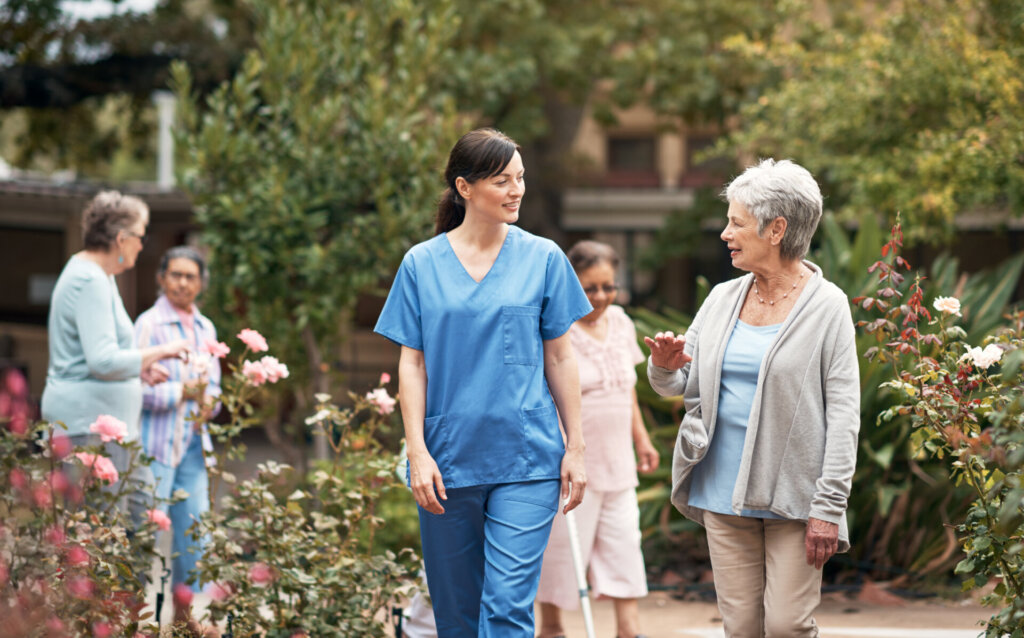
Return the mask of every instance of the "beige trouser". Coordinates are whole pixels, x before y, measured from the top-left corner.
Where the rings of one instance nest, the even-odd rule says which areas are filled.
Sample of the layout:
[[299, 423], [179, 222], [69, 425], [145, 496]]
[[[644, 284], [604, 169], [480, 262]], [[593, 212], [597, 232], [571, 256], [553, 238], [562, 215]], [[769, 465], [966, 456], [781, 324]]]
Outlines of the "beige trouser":
[[806, 562], [805, 539], [806, 523], [802, 521], [751, 518], [705, 512], [704, 517], [719, 609], [722, 616], [725, 634], [729, 638], [747, 638], [818, 637], [818, 628], [812, 615], [819, 603], [822, 572]]

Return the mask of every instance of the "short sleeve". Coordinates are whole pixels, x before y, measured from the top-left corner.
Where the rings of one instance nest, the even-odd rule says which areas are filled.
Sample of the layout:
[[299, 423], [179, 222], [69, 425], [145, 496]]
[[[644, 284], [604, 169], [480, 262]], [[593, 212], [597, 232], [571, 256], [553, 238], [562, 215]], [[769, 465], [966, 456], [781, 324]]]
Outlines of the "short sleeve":
[[622, 327], [621, 332], [624, 347], [629, 357], [630, 362], [634, 367], [647, 359], [638, 345], [635, 325], [631, 318], [623, 311], [621, 315], [621, 323]]
[[415, 269], [411, 256], [407, 253], [399, 268], [383, 309], [374, 328], [375, 332], [400, 345], [423, 351], [422, 323]]
[[552, 340], [566, 333], [573, 323], [593, 310], [567, 257], [559, 249], [554, 249], [549, 255], [546, 269], [540, 331], [543, 340]]

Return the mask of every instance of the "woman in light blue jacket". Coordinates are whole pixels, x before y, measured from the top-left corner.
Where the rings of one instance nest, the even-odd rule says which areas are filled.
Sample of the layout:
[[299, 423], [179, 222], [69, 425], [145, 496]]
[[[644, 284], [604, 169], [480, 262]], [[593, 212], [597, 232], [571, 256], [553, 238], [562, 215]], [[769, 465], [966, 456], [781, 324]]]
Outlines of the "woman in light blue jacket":
[[848, 299], [839, 288], [824, 279], [818, 266], [803, 259], [823, 211], [818, 185], [807, 170], [789, 161], [764, 160], [733, 181], [724, 193], [729, 203], [727, 226], [720, 236], [726, 242], [733, 265], [749, 274], [714, 287], [683, 338], [666, 331], [644, 341], [651, 349], [648, 372], [653, 388], [664, 396], [683, 395], [686, 413], [679, 430], [673, 461], [673, 505], [706, 528], [718, 600], [727, 637], [818, 636], [812, 613], [819, 603], [822, 565], [836, 552], [849, 549], [845, 513], [856, 459], [860, 391], [855, 336]]
[[[48, 321], [49, 365], [41, 406], [43, 419], [64, 423], [74, 446], [99, 445], [100, 436], [90, 433], [90, 425], [102, 414], [113, 416], [127, 424], [126, 441], [138, 439], [142, 399], [142, 378], [151, 384], [166, 380], [166, 369], [158, 363], [162, 359], [177, 356], [189, 347], [183, 340], [143, 349], [135, 348], [133, 325], [124, 307], [114, 277], [134, 267], [144, 242], [150, 212], [142, 200], [113, 191], [102, 191], [84, 209], [82, 222], [84, 249], [71, 257], [57, 280], [52, 296]], [[113, 440], [104, 445], [119, 473], [127, 469], [129, 460], [124, 450]], [[130, 505], [133, 517], [137, 519], [149, 504], [142, 493], [133, 496]], [[132, 477], [151, 483], [147, 467]]]

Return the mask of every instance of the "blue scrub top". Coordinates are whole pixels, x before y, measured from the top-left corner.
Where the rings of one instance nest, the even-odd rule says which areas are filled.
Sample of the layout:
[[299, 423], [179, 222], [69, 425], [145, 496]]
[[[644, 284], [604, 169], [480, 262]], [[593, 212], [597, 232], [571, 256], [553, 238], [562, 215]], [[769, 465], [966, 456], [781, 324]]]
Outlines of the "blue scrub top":
[[566, 256], [553, 242], [512, 226], [490, 271], [479, 283], [472, 279], [454, 253], [445, 233], [411, 248], [404, 257], [374, 331], [397, 343], [423, 352], [427, 376], [426, 411], [423, 430], [427, 448], [437, 464], [447, 488], [559, 478], [564, 446], [555, 407], [544, 376], [542, 341], [557, 338], [592, 309]]

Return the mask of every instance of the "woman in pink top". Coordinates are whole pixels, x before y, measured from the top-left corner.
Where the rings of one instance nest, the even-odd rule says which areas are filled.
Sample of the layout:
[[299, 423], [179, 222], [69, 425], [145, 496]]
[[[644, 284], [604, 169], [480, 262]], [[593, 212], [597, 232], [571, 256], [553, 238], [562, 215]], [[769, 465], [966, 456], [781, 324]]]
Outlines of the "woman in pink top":
[[[634, 325], [620, 306], [612, 305], [617, 294], [616, 271], [620, 260], [611, 246], [592, 241], [580, 241], [569, 250], [568, 257], [593, 308], [593, 312], [574, 323], [569, 332], [578, 363], [581, 391], [586, 473], [588, 477], [587, 495], [575, 512], [583, 561], [588, 564], [588, 579], [595, 596], [614, 599], [619, 638], [640, 638], [637, 598], [647, 595], [636, 492], [637, 470], [646, 473], [656, 470], [660, 459], [643, 424], [635, 392], [637, 377], [634, 367], [645, 359], [638, 345]], [[563, 637], [560, 609], [576, 609], [579, 601], [565, 519], [559, 514], [555, 519], [543, 562], [537, 599], [541, 604], [540, 638]]]

